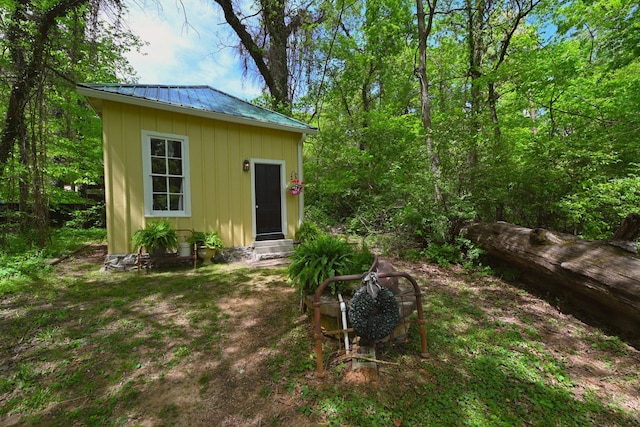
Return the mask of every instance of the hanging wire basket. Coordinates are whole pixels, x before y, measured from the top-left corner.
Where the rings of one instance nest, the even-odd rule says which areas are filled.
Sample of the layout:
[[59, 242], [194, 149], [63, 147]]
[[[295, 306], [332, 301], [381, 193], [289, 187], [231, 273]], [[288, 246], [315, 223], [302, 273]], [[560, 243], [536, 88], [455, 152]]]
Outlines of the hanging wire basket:
[[292, 172], [290, 178], [290, 182], [287, 188], [288, 192], [293, 195], [299, 195], [303, 190], [305, 184], [304, 181], [299, 180], [296, 172]]

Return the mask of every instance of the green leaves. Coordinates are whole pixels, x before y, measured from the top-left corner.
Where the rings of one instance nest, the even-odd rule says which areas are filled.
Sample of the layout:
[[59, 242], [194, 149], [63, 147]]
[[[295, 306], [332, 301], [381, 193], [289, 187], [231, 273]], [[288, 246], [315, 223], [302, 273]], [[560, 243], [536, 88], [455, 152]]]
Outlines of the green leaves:
[[[19, 204], [23, 220], [18, 223], [23, 230], [38, 228], [34, 235], [41, 246], [45, 244], [48, 228], [46, 212], [53, 206], [87, 203], [86, 199], [70, 199], [71, 191], [61, 190], [66, 186], [95, 184], [100, 185], [103, 175], [101, 133], [101, 124], [95, 113], [75, 92], [75, 82], [92, 81], [113, 82], [131, 76], [131, 70], [123, 56], [130, 49], [139, 46], [139, 41], [118, 22], [122, 10], [121, 5], [109, 0], [91, 3], [87, 1], [38, 0], [31, 2], [0, 2], [0, 14], [3, 18], [0, 31], [7, 37], [0, 38], [0, 63], [6, 82], [0, 90], [0, 113], [4, 115], [2, 138], [0, 145], [0, 175], [5, 178], [0, 184], [0, 200]], [[97, 19], [99, 8], [112, 7], [113, 14]]]
[[[332, 277], [337, 276], [362, 273], [367, 270], [362, 270], [362, 255], [357, 256], [351, 245], [346, 240], [323, 234], [315, 239], [306, 241], [298, 246], [291, 258], [292, 262], [288, 268], [288, 274], [292, 282], [296, 284], [302, 294], [312, 293], [326, 280]], [[330, 286], [332, 293], [343, 292], [347, 284], [333, 282]], [[373, 258], [369, 253], [370, 265]]]
[[[484, 56], [475, 61], [480, 74], [470, 79], [468, 16], [458, 9], [435, 15], [428, 50], [427, 71], [431, 79], [430, 96], [434, 155], [438, 157], [439, 174], [428, 168], [433, 158], [425, 153], [425, 130], [421, 129], [418, 81], [414, 78], [417, 30], [406, 22], [406, 2], [356, 4], [344, 23], [346, 31], [337, 33], [322, 91], [321, 132], [305, 145], [305, 174], [314, 182], [305, 201], [357, 234], [388, 232], [404, 233], [403, 240], [419, 241], [425, 246], [434, 241], [452, 243], [460, 219], [502, 220], [526, 226], [540, 226], [595, 236], [603, 234], [637, 206], [633, 193], [622, 189], [640, 155], [640, 71], [637, 4], [629, 0], [540, 2], [526, 19], [514, 19], [529, 3], [468, 3], [488, 8], [473, 18], [479, 20], [482, 34], [473, 36]], [[507, 50], [501, 50], [508, 32], [517, 23]], [[614, 200], [625, 194], [633, 199], [614, 208]], [[435, 204], [434, 186], [442, 190], [442, 200]]]
[[177, 233], [171, 222], [167, 219], [158, 220], [150, 222], [143, 228], [136, 231], [132, 237], [132, 241], [136, 249], [139, 247], [144, 247], [147, 251], [151, 252], [155, 249], [175, 249], [178, 245]]
[[609, 180], [605, 182], [595, 182], [585, 183], [584, 187], [573, 194], [568, 195], [559, 202], [557, 206], [560, 212], [564, 213], [569, 223], [578, 234], [590, 239], [604, 239], [610, 237], [625, 216], [637, 212], [640, 205], [640, 177], [634, 174], [622, 178]]

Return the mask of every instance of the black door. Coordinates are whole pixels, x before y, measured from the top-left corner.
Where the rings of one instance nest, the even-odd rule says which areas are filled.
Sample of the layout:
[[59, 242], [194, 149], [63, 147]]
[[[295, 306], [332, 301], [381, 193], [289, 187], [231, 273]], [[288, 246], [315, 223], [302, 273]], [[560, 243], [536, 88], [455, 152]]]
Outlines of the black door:
[[255, 190], [256, 204], [255, 208], [256, 222], [256, 240], [271, 240], [284, 239], [284, 235], [282, 231], [282, 218], [281, 205], [282, 201], [281, 178], [281, 169], [280, 165], [274, 164], [255, 164]]

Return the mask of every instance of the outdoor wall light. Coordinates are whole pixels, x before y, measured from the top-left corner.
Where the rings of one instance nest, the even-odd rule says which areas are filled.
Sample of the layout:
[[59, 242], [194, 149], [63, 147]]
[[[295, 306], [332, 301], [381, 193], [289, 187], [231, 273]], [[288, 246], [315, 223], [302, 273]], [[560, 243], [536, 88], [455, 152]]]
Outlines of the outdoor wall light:
[[243, 171], [248, 172], [250, 169], [250, 164], [249, 160], [246, 160], [246, 158], [243, 162], [242, 167], [243, 165]]

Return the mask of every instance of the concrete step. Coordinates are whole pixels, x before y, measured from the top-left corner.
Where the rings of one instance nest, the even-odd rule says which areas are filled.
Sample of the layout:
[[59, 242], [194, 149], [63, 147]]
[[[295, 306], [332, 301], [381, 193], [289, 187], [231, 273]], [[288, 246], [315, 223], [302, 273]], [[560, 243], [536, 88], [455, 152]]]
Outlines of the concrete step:
[[281, 258], [289, 257], [293, 252], [293, 240], [289, 239], [282, 239], [280, 240], [257, 241], [253, 243], [254, 253], [254, 259], [259, 260]]

